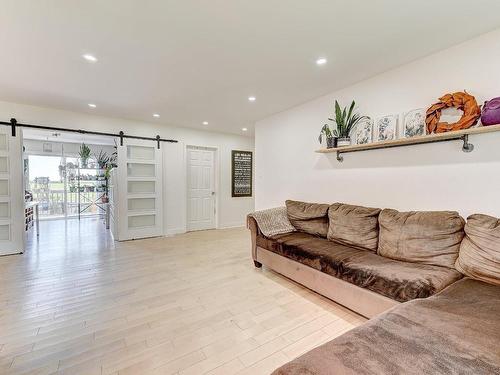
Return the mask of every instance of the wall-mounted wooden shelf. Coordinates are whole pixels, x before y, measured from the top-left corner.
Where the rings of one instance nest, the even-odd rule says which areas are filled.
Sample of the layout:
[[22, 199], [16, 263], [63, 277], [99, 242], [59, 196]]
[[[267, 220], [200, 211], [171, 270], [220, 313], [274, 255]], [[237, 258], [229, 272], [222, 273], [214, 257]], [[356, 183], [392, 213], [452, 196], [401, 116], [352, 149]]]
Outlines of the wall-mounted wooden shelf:
[[422, 144], [458, 140], [463, 140], [463, 145], [462, 150], [465, 152], [471, 152], [474, 147], [468, 140], [469, 135], [488, 133], [500, 131], [500, 125], [492, 125], [490, 126], [483, 126], [462, 130], [428, 135], [401, 139], [377, 142], [359, 145], [355, 145], [333, 148], [324, 148], [315, 151], [318, 153], [337, 153], [337, 159], [339, 162], [343, 161], [342, 154], [346, 153], [380, 149]]

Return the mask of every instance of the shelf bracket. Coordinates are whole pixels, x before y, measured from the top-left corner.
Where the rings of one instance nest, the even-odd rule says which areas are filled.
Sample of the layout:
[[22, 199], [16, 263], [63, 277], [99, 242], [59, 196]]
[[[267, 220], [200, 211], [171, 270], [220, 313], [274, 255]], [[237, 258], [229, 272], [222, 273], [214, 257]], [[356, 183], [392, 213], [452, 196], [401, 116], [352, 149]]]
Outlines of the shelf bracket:
[[468, 134], [466, 134], [461, 137], [461, 138], [463, 141], [462, 151], [468, 153], [472, 152], [474, 149], [474, 145], [471, 143], [469, 143]]
[[340, 151], [337, 151], [337, 155], [336, 158], [338, 162], [343, 162], [344, 159]]

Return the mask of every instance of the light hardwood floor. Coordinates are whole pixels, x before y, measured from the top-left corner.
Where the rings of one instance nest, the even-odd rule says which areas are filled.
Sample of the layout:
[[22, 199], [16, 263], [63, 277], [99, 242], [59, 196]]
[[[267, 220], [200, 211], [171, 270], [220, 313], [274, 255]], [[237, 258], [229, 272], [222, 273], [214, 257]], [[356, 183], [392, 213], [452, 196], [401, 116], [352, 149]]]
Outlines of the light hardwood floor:
[[197, 232], [177, 236], [119, 243], [113, 241], [96, 219], [84, 219], [79, 224], [77, 220], [41, 222], [41, 239], [29, 241], [29, 248], [25, 255], [0, 257], [0, 374], [68, 374], [72, 375], [117, 374], [267, 374], [280, 365], [362, 323], [365, 319], [269, 270], [254, 268], [250, 255], [250, 240], [248, 231], [243, 228]]

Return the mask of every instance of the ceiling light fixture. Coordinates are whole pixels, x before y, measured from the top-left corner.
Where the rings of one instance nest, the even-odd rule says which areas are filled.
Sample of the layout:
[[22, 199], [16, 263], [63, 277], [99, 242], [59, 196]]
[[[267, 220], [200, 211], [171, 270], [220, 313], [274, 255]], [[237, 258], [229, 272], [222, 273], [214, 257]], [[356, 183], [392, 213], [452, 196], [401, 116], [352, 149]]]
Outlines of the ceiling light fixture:
[[207, 121], [203, 121], [202, 125], [203, 124], [204, 125], [208, 125], [208, 122]]
[[98, 59], [94, 56], [90, 54], [85, 54], [81, 56], [83, 57], [83, 58], [88, 61], [94, 63], [98, 61]]
[[91, 108], [96, 108], [96, 104], [90, 103], [87, 105]]
[[256, 99], [256, 97], [254, 96], [249, 96], [248, 99], [250, 102], [254, 102]]
[[325, 58], [319, 58], [316, 60], [316, 64], [319, 65], [323, 65], [327, 63], [327, 59]]
[[242, 128], [242, 131], [246, 132], [248, 129], [246, 128]]
[[158, 118], [161, 116], [157, 113], [155, 113], [154, 112], [153, 117]]

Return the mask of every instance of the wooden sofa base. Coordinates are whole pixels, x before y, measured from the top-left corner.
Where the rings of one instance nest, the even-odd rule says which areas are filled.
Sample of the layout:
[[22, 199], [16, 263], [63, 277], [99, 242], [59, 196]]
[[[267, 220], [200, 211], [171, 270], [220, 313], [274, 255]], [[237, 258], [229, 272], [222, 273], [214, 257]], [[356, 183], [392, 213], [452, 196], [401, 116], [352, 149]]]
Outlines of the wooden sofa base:
[[255, 266], [260, 268], [262, 264], [279, 273], [332, 300], [368, 318], [373, 317], [401, 303], [366, 289], [362, 288], [329, 275], [295, 261], [264, 249], [256, 245], [254, 257], [254, 262]]

